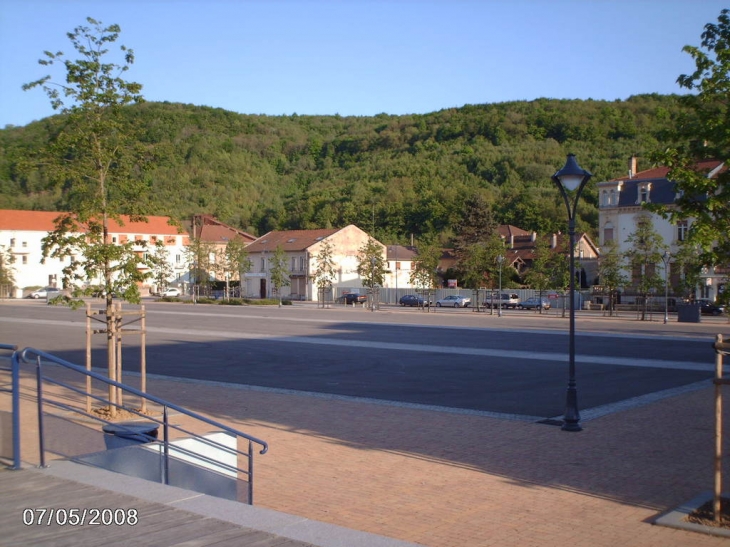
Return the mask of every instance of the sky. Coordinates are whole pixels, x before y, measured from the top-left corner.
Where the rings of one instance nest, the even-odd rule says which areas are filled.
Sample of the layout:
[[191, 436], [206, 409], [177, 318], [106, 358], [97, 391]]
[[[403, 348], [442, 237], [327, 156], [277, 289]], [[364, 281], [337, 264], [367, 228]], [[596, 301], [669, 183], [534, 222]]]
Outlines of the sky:
[[695, 69], [691, 57], [681, 49], [686, 45], [699, 46], [704, 25], [715, 22], [727, 0], [191, 0], [0, 0], [0, 126], [21, 126], [54, 114], [47, 97], [40, 88], [23, 92], [22, 85], [49, 74], [61, 80], [66, 74], [37, 64], [44, 51], [62, 51], [74, 60], [77, 54], [65, 34], [92, 17], [106, 25], [119, 24], [122, 31], [113, 51], [120, 43], [134, 50], [135, 62], [124, 78], [142, 84], [144, 99], [217, 107], [244, 114], [372, 116], [378, 114], [422, 114], [465, 105], [531, 100], [539, 98], [615, 100], [645, 93], [683, 93], [676, 78]]

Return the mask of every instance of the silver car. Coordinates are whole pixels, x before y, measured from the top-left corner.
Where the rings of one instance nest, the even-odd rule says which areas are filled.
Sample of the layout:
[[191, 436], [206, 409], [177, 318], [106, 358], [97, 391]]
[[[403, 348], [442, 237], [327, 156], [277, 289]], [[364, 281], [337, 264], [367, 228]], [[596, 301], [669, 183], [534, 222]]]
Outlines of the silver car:
[[48, 298], [46, 297], [54, 298], [61, 294], [61, 290], [57, 288], [51, 287], [46, 287], [41, 289], [34, 291], [28, 295], [28, 298], [38, 299], [41, 298]]
[[470, 303], [470, 298], [460, 295], [451, 295], [436, 301], [435, 305], [438, 307], [452, 307], [456, 308], [463, 307], [468, 307]]

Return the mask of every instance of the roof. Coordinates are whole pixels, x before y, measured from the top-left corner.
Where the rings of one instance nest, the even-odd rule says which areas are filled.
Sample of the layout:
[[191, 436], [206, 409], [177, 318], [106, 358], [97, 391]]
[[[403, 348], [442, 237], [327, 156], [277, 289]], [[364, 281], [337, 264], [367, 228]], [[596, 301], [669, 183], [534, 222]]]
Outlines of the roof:
[[249, 243], [256, 240], [256, 237], [246, 232], [226, 224], [220, 221], [211, 215], [204, 214], [194, 215], [192, 224], [197, 232], [193, 235], [204, 241], [214, 243], [226, 243], [237, 238], [241, 240], [245, 243]]
[[[619, 182], [623, 181], [625, 183], [629, 181], [650, 181], [660, 179], [666, 179], [669, 172], [670, 168], [663, 166], [659, 166], [646, 170], [640, 171], [629, 177], [621, 177], [613, 179], [608, 182]], [[720, 172], [725, 171], [727, 168], [722, 160], [710, 159], [700, 160], [695, 164], [697, 170], [701, 172], [711, 173], [719, 167], [721, 167]]]
[[340, 231], [342, 229], [316, 229], [312, 230], [303, 230], [271, 231], [255, 240], [246, 247], [249, 252], [253, 252], [274, 251], [278, 246], [284, 251], [303, 251], [322, 240]]
[[[11, 210], [0, 210], [0, 230], [7, 231], [36, 231], [49, 232], [55, 229], [54, 220], [65, 213], [61, 212], [35, 211]], [[128, 216], [122, 216], [123, 226], [113, 220], [109, 220], [109, 230], [113, 233], [147, 234], [154, 235], [182, 233], [179, 228], [170, 224], [170, 218], [161, 216], [147, 216], [148, 222], [130, 222]]]
[[512, 236], [516, 237], [521, 236], [528, 236], [532, 233], [512, 225], [500, 225], [496, 228], [498, 232], [503, 238], [508, 239]]
[[[658, 166], [647, 170], [641, 171], [630, 177], [623, 177], [610, 180], [608, 183], [621, 183], [617, 207], [639, 207], [639, 190], [641, 186], [649, 184], [649, 198], [651, 203], [664, 204], [671, 204], [676, 201], [677, 195], [676, 182], [667, 178], [670, 168], [662, 166]], [[697, 161], [695, 165], [696, 170], [713, 178], [727, 169], [723, 161], [711, 159]], [[603, 185], [607, 183], [599, 183]]]
[[386, 252], [386, 260], [395, 260], [412, 261], [419, 255], [415, 247], [395, 245], [388, 245]]

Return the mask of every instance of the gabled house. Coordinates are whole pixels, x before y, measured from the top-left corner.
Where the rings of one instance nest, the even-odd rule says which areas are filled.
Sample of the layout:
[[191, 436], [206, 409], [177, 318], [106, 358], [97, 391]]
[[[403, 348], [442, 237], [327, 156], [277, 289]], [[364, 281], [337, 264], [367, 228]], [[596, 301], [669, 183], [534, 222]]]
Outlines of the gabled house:
[[[244, 290], [246, 295], [263, 298], [272, 296], [271, 273], [271, 258], [278, 247], [282, 250], [286, 258], [290, 286], [282, 288], [282, 295], [301, 300], [317, 300], [316, 280], [314, 276], [317, 269], [317, 257], [320, 252], [323, 242], [328, 241], [332, 247], [332, 259], [335, 264], [336, 276], [333, 287], [362, 287], [362, 281], [357, 272], [359, 249], [366, 244], [370, 236], [355, 225], [350, 225], [340, 229], [325, 229], [272, 231], [260, 237], [248, 245], [247, 249], [252, 265], [251, 271], [245, 275], [246, 281]], [[381, 245], [385, 254], [385, 245]]]
[[386, 248], [387, 273], [385, 277], [384, 287], [398, 289], [412, 288], [410, 277], [414, 267], [414, 262], [418, 255], [417, 249], [412, 246], [388, 245]]
[[[686, 238], [692, 220], [683, 220], [672, 222], [643, 208], [644, 203], [671, 205], [675, 203], [678, 196], [675, 182], [667, 179], [668, 167], [657, 167], [637, 172], [637, 157], [632, 157], [629, 161], [628, 175], [624, 177], [598, 183], [599, 199], [599, 237], [600, 247], [611, 241], [615, 241], [621, 253], [630, 249], [626, 239], [635, 232], [640, 219], [647, 218], [651, 220], [654, 230], [660, 235], [672, 254], [676, 253], [680, 245]], [[718, 269], [708, 268], [702, 275], [703, 279], [700, 289], [700, 296], [714, 300], [718, 293], [723, 290], [727, 277], [727, 272]], [[724, 162], [717, 160], [702, 160], [695, 166], [710, 179], [726, 168]], [[670, 285], [677, 284], [680, 273], [672, 270], [670, 265]], [[627, 270], [627, 274], [630, 278], [632, 273]]]
[[[497, 230], [505, 245], [504, 258], [505, 256], [504, 268], [513, 268], [521, 278], [525, 275], [534, 261], [538, 235], [536, 232], [530, 232], [511, 225], [498, 225]], [[593, 284], [598, 274], [598, 261], [600, 254], [599, 248], [593, 242], [587, 233], [576, 234], [575, 248], [576, 252], [576, 270], [580, 276], [580, 287], [587, 287]], [[439, 272], [445, 272], [450, 268], [458, 268], [458, 260], [451, 249], [444, 249], [439, 265]], [[569, 243], [567, 234], [558, 233], [550, 235], [550, 248], [562, 250], [567, 253]]]
[[[63, 213], [56, 212], [8, 210], [0, 210], [0, 246], [4, 247], [15, 259], [13, 267], [18, 288], [40, 286], [49, 286], [62, 288], [62, 269], [79, 257], [71, 256], [63, 260], [48, 258], [42, 264], [42, 239], [55, 229], [54, 220]], [[184, 246], [188, 244], [188, 234], [179, 232], [176, 226], [171, 225], [169, 217], [149, 216], [147, 222], [130, 222], [127, 217], [122, 217], [123, 225], [110, 219], [109, 223], [111, 243], [125, 243], [129, 241], [144, 241], [153, 246], [158, 241], [163, 242], [168, 252], [170, 261], [176, 275], [187, 269], [184, 257]], [[140, 244], [135, 250], [139, 253], [144, 253], [147, 249]], [[89, 279], [86, 283], [93, 284], [100, 281]]]

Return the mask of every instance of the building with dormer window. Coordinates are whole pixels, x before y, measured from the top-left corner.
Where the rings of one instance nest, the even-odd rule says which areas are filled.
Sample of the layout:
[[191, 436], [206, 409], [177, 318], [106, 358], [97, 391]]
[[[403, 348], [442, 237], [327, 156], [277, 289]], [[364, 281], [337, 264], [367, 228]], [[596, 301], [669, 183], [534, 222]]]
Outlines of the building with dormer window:
[[[643, 208], [646, 203], [669, 205], [674, 204], [680, 195], [675, 182], [667, 179], [668, 167], [655, 167], [647, 170], [637, 171], [637, 158], [633, 157], [629, 159], [628, 176], [598, 183], [599, 201], [599, 245], [602, 249], [608, 241], [615, 241], [621, 253], [630, 249], [626, 239], [636, 231], [638, 223], [645, 218], [651, 219], [654, 230], [660, 235], [672, 254], [676, 253], [682, 242], [686, 240], [692, 220], [679, 220], [673, 222]], [[703, 281], [697, 296], [714, 300], [719, 292], [723, 290], [728, 277], [725, 272], [708, 268], [702, 273]], [[703, 160], [697, 163], [697, 169], [711, 178], [726, 168], [724, 162], [717, 160]], [[680, 272], [672, 270], [670, 265], [670, 285], [678, 284]]]

